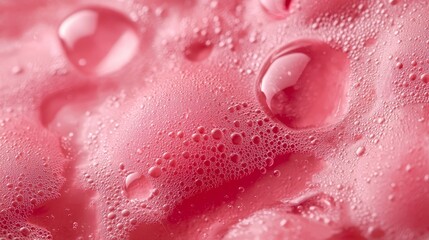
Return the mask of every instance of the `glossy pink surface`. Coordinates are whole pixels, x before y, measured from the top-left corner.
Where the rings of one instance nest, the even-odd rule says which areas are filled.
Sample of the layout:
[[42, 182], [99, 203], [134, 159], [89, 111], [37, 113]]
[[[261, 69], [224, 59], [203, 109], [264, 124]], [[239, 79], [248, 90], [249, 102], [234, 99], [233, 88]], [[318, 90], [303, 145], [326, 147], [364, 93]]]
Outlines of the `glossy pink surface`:
[[425, 240], [429, 238], [429, 87], [428, 83], [429, 65], [427, 18], [429, 7], [424, 0], [290, 0], [209, 1], [187, 0], [65, 0], [13, 1], [0, 1], [0, 239], [207, 239], [211, 240], [296, 239], [342, 240], [349, 239]]

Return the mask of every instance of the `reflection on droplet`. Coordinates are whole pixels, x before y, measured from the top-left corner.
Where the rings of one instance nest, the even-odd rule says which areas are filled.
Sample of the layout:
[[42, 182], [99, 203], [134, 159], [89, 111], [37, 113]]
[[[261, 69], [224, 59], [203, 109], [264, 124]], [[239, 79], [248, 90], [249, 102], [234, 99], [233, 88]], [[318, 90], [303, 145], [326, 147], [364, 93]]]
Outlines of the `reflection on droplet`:
[[126, 196], [131, 199], [147, 199], [150, 195], [152, 188], [150, 181], [140, 174], [135, 172], [133, 172], [126, 176], [125, 181], [125, 188]]
[[114, 72], [125, 66], [137, 52], [139, 44], [139, 40], [136, 29], [132, 22], [125, 16], [115, 10], [99, 7], [90, 7], [76, 11], [64, 20], [61, 24], [58, 31], [59, 37], [64, 50], [70, 62], [78, 69], [82, 72], [89, 75], [102, 75]]
[[291, 0], [260, 0], [260, 2], [263, 7], [267, 12], [275, 17], [279, 18], [283, 18], [287, 16], [288, 12], [291, 2]]
[[346, 54], [336, 50], [324, 43], [316, 41], [305, 40], [301, 40], [288, 45], [272, 55], [264, 66], [260, 75], [257, 89], [260, 101], [269, 115], [283, 123], [287, 126], [294, 129], [300, 129], [318, 127], [335, 123], [339, 121], [346, 112], [347, 98], [346, 88], [349, 69], [349, 62]]

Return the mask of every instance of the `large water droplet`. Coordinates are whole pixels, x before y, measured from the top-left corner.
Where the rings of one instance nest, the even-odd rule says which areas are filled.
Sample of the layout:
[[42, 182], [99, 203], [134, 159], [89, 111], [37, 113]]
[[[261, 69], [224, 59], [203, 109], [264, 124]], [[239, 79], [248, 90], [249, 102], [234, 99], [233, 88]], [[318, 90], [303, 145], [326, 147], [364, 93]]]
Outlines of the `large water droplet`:
[[326, 223], [330, 223], [332, 221], [338, 221], [340, 217], [340, 212], [338, 207], [333, 197], [324, 193], [307, 193], [295, 199], [285, 201], [286, 205], [288, 205], [289, 211], [291, 213], [300, 215], [306, 218], [308, 218]]
[[140, 174], [135, 172], [133, 172], [126, 176], [125, 181], [125, 188], [126, 196], [131, 199], [147, 199], [150, 195], [152, 189], [152, 185], [149, 180]]
[[62, 22], [59, 28], [58, 32], [61, 43], [68, 58], [71, 63], [82, 72], [89, 75], [102, 75], [114, 72], [125, 66], [137, 52], [139, 44], [139, 40], [135, 26], [132, 23], [127, 17], [116, 11], [110, 9], [98, 7], [92, 7], [79, 10], [73, 13]]
[[260, 0], [260, 2], [264, 9], [269, 13], [275, 17], [280, 18], [286, 17], [288, 12], [289, 7], [291, 3], [291, 0]]
[[257, 89], [260, 99], [268, 114], [272, 116], [273, 118], [282, 122], [289, 127], [295, 129], [318, 127], [335, 123], [341, 119], [346, 111], [347, 99], [346, 87], [349, 69], [349, 63], [347, 55], [330, 47], [330, 46], [322, 42], [306, 40], [301, 40], [288, 45], [273, 54], [264, 66], [260, 75]]

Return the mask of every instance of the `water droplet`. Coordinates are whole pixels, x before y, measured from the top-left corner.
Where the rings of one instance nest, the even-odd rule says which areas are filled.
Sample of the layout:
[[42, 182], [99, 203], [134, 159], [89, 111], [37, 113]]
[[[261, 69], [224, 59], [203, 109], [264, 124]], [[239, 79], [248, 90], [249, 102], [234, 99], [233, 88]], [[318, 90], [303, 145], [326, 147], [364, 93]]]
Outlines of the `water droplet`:
[[70, 62], [78, 69], [82, 72], [89, 75], [102, 75], [114, 72], [125, 66], [137, 52], [139, 45], [139, 39], [136, 29], [130, 20], [125, 16], [117, 11], [106, 8], [98, 7], [91, 7], [78, 10], [65, 19], [61, 24], [58, 31], [59, 37], [64, 50]]
[[270, 167], [274, 165], [274, 161], [271, 157], [267, 157], [265, 160], [267, 167]]
[[131, 199], [144, 199], [149, 198], [152, 187], [151, 183], [145, 177], [138, 173], [134, 172], [126, 176], [125, 181], [125, 188], [126, 196]]
[[290, 6], [291, 2], [291, 0], [260, 0], [260, 2], [263, 7], [267, 12], [275, 17], [279, 18], [283, 18], [287, 16], [288, 10]]
[[403, 68], [403, 63], [399, 62], [397, 63], [396, 64], [396, 68], [401, 69]]
[[397, 4], [397, 0], [388, 0], [388, 3], [391, 5], [396, 5]]
[[409, 164], [408, 163], [405, 167], [405, 171], [408, 172], [410, 172], [412, 170], [412, 166]]
[[261, 140], [259, 136], [253, 136], [252, 138], [252, 142], [255, 144], [258, 144], [262, 141]]
[[165, 160], [169, 160], [171, 158], [171, 154], [168, 152], [165, 152], [165, 154], [164, 152], [162, 156]]
[[242, 135], [238, 133], [232, 133], [231, 136], [231, 140], [234, 145], [240, 145], [242, 143], [243, 139]]
[[17, 75], [22, 73], [23, 72], [23, 68], [19, 66], [13, 66], [11, 72], [12, 70], [12, 74]]
[[193, 133], [191, 137], [194, 142], [200, 142], [201, 140], [201, 135], [196, 133]]
[[330, 47], [329, 45], [322, 42], [307, 40], [302, 40], [290, 44], [273, 54], [263, 67], [259, 78], [258, 91], [259, 98], [267, 113], [275, 119], [280, 121], [290, 128], [299, 129], [323, 126], [336, 123], [342, 118], [346, 111], [347, 99], [346, 87], [349, 68], [347, 55]]
[[340, 212], [336, 205], [335, 201], [333, 197], [324, 193], [315, 193], [311, 193], [305, 194], [299, 197], [285, 202], [288, 207], [288, 211], [294, 214], [298, 214], [306, 218], [327, 223], [338, 220], [340, 216]]
[[288, 220], [286, 219], [282, 219], [280, 222], [280, 226], [282, 227], [286, 227], [288, 223]]
[[381, 117], [379, 118], [377, 118], [377, 123], [379, 124], [383, 124], [385, 122], [385, 118]]
[[19, 230], [19, 231], [23, 236], [28, 237], [30, 234], [30, 230], [26, 227], [21, 227]]
[[423, 74], [420, 76], [421, 81], [425, 82], [423, 83], [428, 83], [429, 81], [429, 74], [427, 73]]
[[230, 156], [231, 161], [235, 163], [238, 163], [240, 159], [240, 155], [236, 154], [237, 153], [232, 153]]
[[207, 41], [203, 43], [194, 43], [186, 47], [184, 54], [187, 59], [191, 61], [196, 62], [201, 61], [207, 58], [208, 58], [211, 53], [213, 48], [213, 44], [212, 44], [208, 41]]
[[366, 150], [364, 146], [361, 146], [357, 148], [356, 152], [355, 152], [357, 156], [362, 156], [365, 152]]
[[125, 209], [121, 211], [122, 216], [127, 217], [130, 215], [130, 211], [126, 209]]
[[112, 213], [108, 213], [107, 217], [109, 218], [107, 219], [112, 219], [116, 218], [116, 214], [111, 212]]
[[216, 128], [211, 131], [211, 136], [212, 134], [213, 139], [218, 140], [222, 139], [223, 135], [222, 131], [220, 129]]
[[149, 175], [154, 178], [157, 178], [161, 176], [161, 172], [162, 173], [160, 168], [156, 166], [152, 167], [148, 170]]

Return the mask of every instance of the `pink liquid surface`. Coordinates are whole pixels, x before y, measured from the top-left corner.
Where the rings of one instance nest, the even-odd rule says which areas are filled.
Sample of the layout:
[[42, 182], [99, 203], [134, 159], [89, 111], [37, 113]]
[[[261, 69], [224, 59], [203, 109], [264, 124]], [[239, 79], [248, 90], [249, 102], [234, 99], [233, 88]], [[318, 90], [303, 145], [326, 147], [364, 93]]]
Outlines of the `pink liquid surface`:
[[275, 240], [292, 239], [327, 240], [358, 239], [429, 240], [429, 57], [428, 4], [422, 0], [251, 0], [247, 1], [149, 0], [50, 0], [24, 1], [0, 0], [0, 239], [144, 239]]

